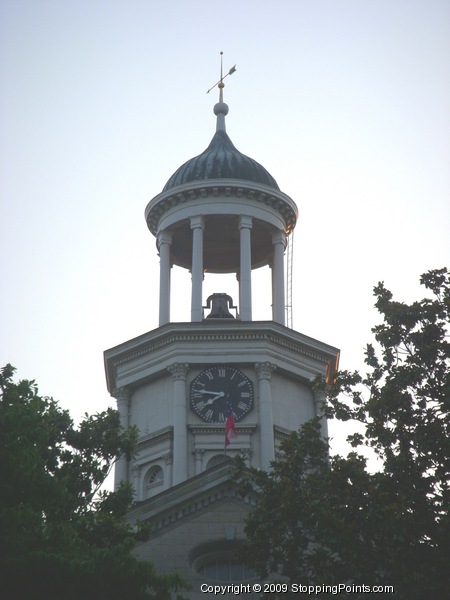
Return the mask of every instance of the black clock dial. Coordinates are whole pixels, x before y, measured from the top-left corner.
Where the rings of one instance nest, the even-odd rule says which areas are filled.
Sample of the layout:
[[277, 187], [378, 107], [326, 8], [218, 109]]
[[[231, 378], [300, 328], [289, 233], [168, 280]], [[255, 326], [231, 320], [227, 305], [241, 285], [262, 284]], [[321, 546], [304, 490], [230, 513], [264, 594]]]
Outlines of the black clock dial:
[[253, 407], [253, 384], [247, 376], [234, 367], [221, 365], [210, 367], [201, 372], [192, 382], [190, 388], [190, 401], [192, 410], [206, 422], [225, 423], [227, 419], [227, 403], [229, 399], [236, 421], [241, 420]]

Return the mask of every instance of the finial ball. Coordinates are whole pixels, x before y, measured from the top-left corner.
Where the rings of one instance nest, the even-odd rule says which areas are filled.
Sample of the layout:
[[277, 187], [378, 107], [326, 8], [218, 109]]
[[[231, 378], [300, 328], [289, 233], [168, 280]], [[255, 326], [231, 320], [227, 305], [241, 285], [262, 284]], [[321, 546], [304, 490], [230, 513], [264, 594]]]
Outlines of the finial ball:
[[214, 109], [214, 113], [216, 116], [220, 114], [227, 115], [229, 111], [229, 108], [227, 104], [223, 102], [220, 102], [215, 104]]

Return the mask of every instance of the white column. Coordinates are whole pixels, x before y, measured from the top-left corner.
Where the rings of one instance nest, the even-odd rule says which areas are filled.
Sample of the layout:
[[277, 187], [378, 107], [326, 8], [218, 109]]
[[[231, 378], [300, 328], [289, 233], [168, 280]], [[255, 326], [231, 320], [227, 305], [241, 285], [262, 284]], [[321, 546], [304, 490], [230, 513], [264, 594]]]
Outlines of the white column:
[[327, 419], [324, 413], [324, 411], [326, 404], [326, 399], [327, 397], [326, 390], [322, 388], [320, 389], [313, 389], [313, 395], [315, 407], [315, 412], [316, 416], [320, 417], [321, 435], [324, 440], [328, 440], [328, 426]]
[[195, 474], [196, 475], [200, 474], [203, 470], [203, 458], [205, 451], [205, 449], [197, 449], [192, 453], [194, 454]]
[[286, 241], [286, 237], [284, 231], [279, 231], [273, 235], [272, 238], [274, 253], [274, 258], [272, 268], [272, 310], [273, 320], [278, 323], [285, 325], [285, 288], [284, 265], [284, 254]]
[[141, 479], [141, 473], [142, 467], [138, 465], [135, 465], [132, 470], [133, 474], [133, 485], [135, 493], [134, 500], [134, 501], [138, 502], [142, 500]]
[[162, 458], [164, 459], [166, 468], [165, 471], [164, 485], [164, 489], [165, 489], [173, 485], [173, 478], [172, 480], [173, 472], [172, 474], [173, 466], [173, 453], [171, 452], [166, 453]]
[[172, 373], [173, 379], [173, 417], [174, 421], [173, 444], [173, 467], [172, 476], [173, 486], [187, 479], [187, 408], [186, 385], [186, 379], [188, 368], [188, 364], [175, 363], [167, 369]]
[[[121, 426], [124, 430], [128, 430], [129, 424], [129, 415], [131, 391], [128, 387], [121, 387], [113, 390], [112, 396], [117, 400], [117, 409], [120, 415], [120, 422]], [[128, 481], [128, 462], [125, 455], [121, 455], [117, 460], [115, 466], [115, 475], [114, 488], [117, 490], [121, 481]]]
[[261, 469], [268, 471], [270, 468], [270, 464], [275, 458], [274, 434], [273, 425], [273, 413], [271, 387], [270, 383], [271, 379], [271, 374], [276, 367], [268, 362], [263, 363], [257, 363], [255, 366], [259, 384], [259, 399], [260, 421]]
[[170, 276], [171, 262], [170, 251], [172, 239], [172, 234], [167, 231], [161, 231], [158, 235], [158, 247], [160, 258], [160, 286], [159, 309], [159, 325], [161, 326], [170, 321]]
[[251, 281], [251, 238], [252, 218], [247, 216], [241, 216], [239, 221], [240, 237], [240, 263], [239, 284], [240, 306], [240, 316], [242, 321], [252, 321], [252, 304]]
[[249, 468], [251, 467], [251, 459], [253, 452], [252, 448], [245, 448], [247, 449], [242, 449], [239, 454], [243, 457], [245, 464], [246, 467]]
[[204, 227], [203, 220], [203, 216], [199, 215], [190, 219], [190, 224], [192, 231], [192, 284], [191, 307], [191, 322], [202, 322], [202, 294], [203, 272], [203, 233]]

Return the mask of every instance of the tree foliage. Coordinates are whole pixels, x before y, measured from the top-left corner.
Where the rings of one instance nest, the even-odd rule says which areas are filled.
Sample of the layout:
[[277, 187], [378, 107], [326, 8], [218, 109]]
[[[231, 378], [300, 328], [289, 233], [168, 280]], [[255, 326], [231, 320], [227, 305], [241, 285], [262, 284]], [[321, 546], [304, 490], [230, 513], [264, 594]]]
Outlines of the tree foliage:
[[116, 458], [122, 454], [132, 455], [136, 439], [136, 430], [124, 431], [121, 427], [118, 412], [111, 409], [93, 416], [86, 416], [77, 428], [67, 411], [61, 409], [53, 399], [40, 396], [35, 381], [13, 382], [14, 368], [7, 364], [0, 373], [0, 432], [1, 448], [0, 471], [0, 577], [2, 598], [9, 600], [29, 597], [38, 600], [96, 600], [170, 598], [170, 591], [183, 587], [183, 582], [176, 576], [158, 576], [150, 562], [138, 560], [132, 553], [136, 541], [146, 535], [145, 526], [132, 530], [123, 518], [132, 501], [132, 488], [124, 484], [117, 492], [98, 492]]
[[[263, 577], [287, 577], [292, 582], [307, 585], [394, 585], [396, 598], [403, 600], [450, 597], [448, 562], [450, 554], [449, 488], [450, 472], [450, 353], [449, 332], [450, 302], [450, 276], [446, 268], [425, 273], [420, 281], [433, 296], [410, 304], [397, 302], [381, 282], [374, 288], [376, 306], [383, 319], [381, 324], [374, 327], [375, 344], [368, 344], [365, 355], [367, 374], [340, 372], [328, 390], [327, 413], [329, 417], [364, 424], [364, 434], [354, 433], [348, 438], [355, 450], [346, 457], [328, 455], [328, 442], [320, 438], [320, 427], [317, 419], [307, 423], [283, 444], [284, 459], [274, 462], [270, 473], [254, 470], [246, 471], [241, 464], [238, 472], [246, 492], [251, 491], [259, 496], [259, 503], [247, 521], [247, 538], [241, 557]], [[361, 453], [364, 446], [371, 448], [378, 457], [379, 470], [371, 474]], [[348, 593], [349, 598], [369, 598], [371, 593]], [[271, 598], [290, 598], [288, 593], [267, 595]], [[330, 595], [318, 593], [318, 598]]]

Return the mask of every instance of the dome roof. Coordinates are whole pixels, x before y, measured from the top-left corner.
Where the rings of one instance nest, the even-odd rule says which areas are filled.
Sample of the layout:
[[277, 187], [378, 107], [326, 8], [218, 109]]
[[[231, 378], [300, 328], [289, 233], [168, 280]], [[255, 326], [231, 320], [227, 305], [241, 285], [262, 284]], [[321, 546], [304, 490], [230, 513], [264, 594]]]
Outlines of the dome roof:
[[255, 182], [279, 190], [279, 187], [275, 180], [263, 166], [251, 158], [239, 152], [235, 147], [224, 129], [219, 128], [216, 132], [208, 147], [204, 152], [188, 161], [178, 168], [165, 185], [163, 191], [191, 182], [212, 179], [240, 179]]

